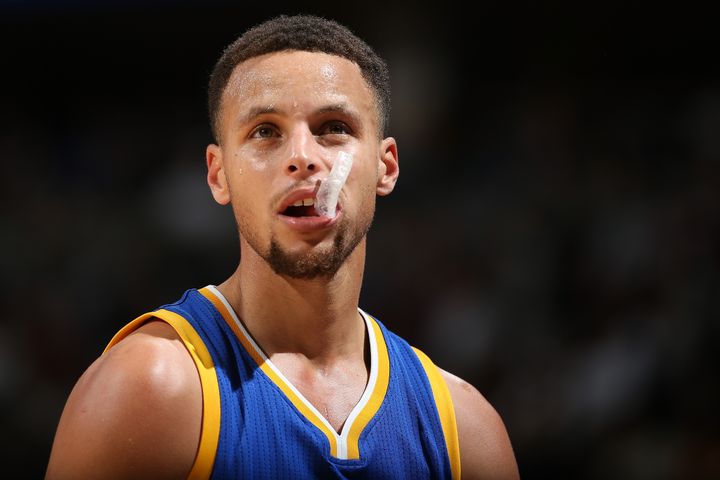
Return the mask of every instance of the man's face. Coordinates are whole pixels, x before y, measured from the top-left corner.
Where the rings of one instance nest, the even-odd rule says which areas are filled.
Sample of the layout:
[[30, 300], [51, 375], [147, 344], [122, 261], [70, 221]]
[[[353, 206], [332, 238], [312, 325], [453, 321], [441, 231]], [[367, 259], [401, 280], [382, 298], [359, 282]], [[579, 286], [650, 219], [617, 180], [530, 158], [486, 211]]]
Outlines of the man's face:
[[[362, 77], [359, 67], [347, 59], [322, 53], [293, 51], [273, 53], [250, 59], [236, 67], [223, 94], [220, 125], [222, 145], [208, 147], [209, 184], [218, 203], [231, 203], [243, 243], [268, 262], [277, 273], [296, 278], [308, 278], [334, 274], [346, 258], [365, 237], [373, 218], [376, 194], [390, 194], [397, 175], [397, 152], [393, 138], [379, 140], [377, 109], [372, 92]], [[319, 216], [312, 206], [292, 207], [301, 201], [315, 200], [318, 182], [326, 178], [340, 151], [353, 155], [353, 166], [346, 183], [339, 195], [337, 216], [332, 219]]]

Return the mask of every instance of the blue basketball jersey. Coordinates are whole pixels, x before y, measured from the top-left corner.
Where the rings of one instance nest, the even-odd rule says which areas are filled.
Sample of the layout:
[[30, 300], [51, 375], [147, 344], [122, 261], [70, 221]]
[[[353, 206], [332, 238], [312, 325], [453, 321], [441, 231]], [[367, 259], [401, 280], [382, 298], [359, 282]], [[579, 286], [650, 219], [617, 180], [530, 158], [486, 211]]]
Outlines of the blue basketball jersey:
[[198, 451], [189, 478], [206, 479], [447, 479], [460, 477], [459, 450], [454, 410], [448, 389], [437, 368], [425, 355], [391, 332], [379, 321], [360, 310], [365, 323], [370, 352], [370, 373], [365, 391], [339, 433], [292, 384], [272, 362], [254, 340], [222, 294], [212, 285], [199, 290], [188, 289], [179, 301], [139, 317], [126, 326], [112, 339], [106, 351], [149, 320], [159, 319], [171, 325], [185, 344], [197, 367], [202, 387], [203, 409], [201, 436]]

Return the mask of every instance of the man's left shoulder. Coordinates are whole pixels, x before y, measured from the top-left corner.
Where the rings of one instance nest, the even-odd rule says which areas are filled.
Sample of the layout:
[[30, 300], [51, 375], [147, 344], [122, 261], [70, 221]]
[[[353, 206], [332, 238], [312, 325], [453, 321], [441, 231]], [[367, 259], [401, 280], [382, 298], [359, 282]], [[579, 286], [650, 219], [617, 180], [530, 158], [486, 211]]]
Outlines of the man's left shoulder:
[[468, 479], [479, 478], [504, 479], [519, 479], [519, 472], [510, 440], [505, 425], [499, 414], [486, 398], [471, 384], [457, 376], [439, 368], [440, 373], [446, 383], [452, 399], [455, 412], [460, 448], [462, 478]]

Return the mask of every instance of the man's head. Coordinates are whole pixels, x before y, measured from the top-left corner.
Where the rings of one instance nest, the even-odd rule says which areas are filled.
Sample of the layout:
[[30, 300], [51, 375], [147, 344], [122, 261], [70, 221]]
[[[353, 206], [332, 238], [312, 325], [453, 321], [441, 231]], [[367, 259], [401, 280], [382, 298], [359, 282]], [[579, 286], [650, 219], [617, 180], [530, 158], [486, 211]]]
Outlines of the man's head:
[[[215, 199], [220, 204], [231, 204], [239, 230], [243, 263], [262, 261], [279, 274], [294, 278], [312, 278], [333, 276], [353, 252], [358, 251], [358, 259], [365, 256], [357, 248], [364, 240], [373, 218], [376, 195], [386, 195], [392, 192], [398, 173], [396, 140], [381, 134], [386, 126], [388, 73], [384, 63], [360, 40], [343, 27], [323, 19], [302, 16], [277, 18], [252, 29], [228, 48], [219, 62], [211, 80], [210, 103], [218, 143], [207, 147], [208, 182]], [[341, 152], [354, 157], [353, 166], [339, 195], [337, 216], [331, 219], [320, 214], [312, 205], [319, 188]]]
[[386, 64], [374, 51], [371, 47], [345, 27], [331, 20], [309, 15], [286, 16], [282, 15], [251, 28], [226, 48], [214, 67], [210, 79], [208, 91], [208, 106], [212, 133], [217, 143], [222, 142], [221, 114], [223, 103], [223, 94], [234, 69], [239, 64], [251, 58], [274, 52], [289, 50], [320, 52], [343, 57], [358, 65], [365, 80], [373, 91], [379, 116], [378, 127], [378, 135], [382, 137], [388, 134], [390, 114], [390, 78]]

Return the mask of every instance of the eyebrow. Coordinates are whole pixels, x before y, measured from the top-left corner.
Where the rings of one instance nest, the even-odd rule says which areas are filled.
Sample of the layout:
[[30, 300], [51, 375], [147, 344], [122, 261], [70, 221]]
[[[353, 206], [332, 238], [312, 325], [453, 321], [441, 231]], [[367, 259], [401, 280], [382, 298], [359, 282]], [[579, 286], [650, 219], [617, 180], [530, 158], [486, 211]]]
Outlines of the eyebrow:
[[339, 113], [344, 115], [350, 117], [355, 124], [360, 125], [360, 116], [357, 111], [351, 108], [345, 103], [339, 103], [337, 104], [333, 104], [322, 107], [315, 112], [316, 114], [335, 113]]
[[257, 117], [267, 114], [283, 114], [282, 110], [280, 110], [272, 106], [257, 106], [251, 108], [246, 114], [241, 117], [241, 124], [251, 123]]
[[[320, 115], [330, 113], [339, 113], [350, 117], [355, 124], [360, 124], [360, 115], [353, 109], [344, 103], [325, 105], [312, 113], [315, 115]], [[257, 117], [268, 114], [278, 114], [282, 115], [286, 112], [273, 106], [254, 106], [244, 115], [240, 119], [242, 124], [249, 123], [253, 121]]]

